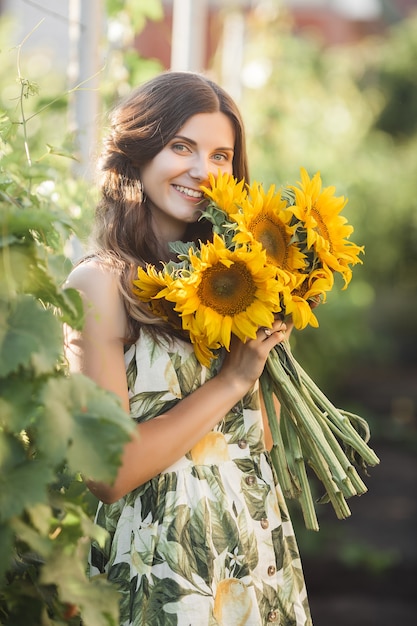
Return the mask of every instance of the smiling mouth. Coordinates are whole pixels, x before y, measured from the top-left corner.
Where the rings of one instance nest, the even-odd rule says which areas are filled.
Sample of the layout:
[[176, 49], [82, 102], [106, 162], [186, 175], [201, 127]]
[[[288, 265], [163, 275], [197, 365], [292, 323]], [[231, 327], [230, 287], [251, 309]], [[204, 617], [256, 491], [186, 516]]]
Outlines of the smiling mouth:
[[174, 184], [173, 186], [176, 190], [185, 195], [189, 197], [197, 199], [201, 199], [203, 197], [203, 193], [200, 191]]

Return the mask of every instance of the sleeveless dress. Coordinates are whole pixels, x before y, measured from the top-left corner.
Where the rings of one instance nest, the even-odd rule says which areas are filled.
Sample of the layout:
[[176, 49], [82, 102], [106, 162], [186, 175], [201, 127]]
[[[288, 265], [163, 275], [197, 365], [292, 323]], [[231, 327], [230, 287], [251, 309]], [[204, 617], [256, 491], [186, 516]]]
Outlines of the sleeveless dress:
[[[120, 589], [120, 626], [261, 626], [269, 624], [283, 626], [312, 626], [303, 574], [297, 546], [288, 512], [265, 448], [258, 390], [254, 388], [186, 455], [157, 476], [113, 504], [99, 503], [96, 522], [108, 531], [109, 539], [104, 549], [93, 543], [90, 556], [90, 576], [105, 574]], [[158, 346], [144, 329], [137, 343], [125, 349], [125, 358], [132, 417], [139, 423], [165, 412], [215, 374], [221, 359], [216, 359], [210, 369], [201, 366], [195, 357], [192, 346], [180, 340]]]

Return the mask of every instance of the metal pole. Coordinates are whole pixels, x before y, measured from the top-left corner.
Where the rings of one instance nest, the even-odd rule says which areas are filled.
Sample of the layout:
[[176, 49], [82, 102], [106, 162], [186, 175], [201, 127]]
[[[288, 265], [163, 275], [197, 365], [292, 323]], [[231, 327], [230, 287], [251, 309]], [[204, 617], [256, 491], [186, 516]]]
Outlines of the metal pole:
[[222, 50], [221, 59], [221, 80], [224, 87], [238, 103], [241, 98], [242, 87], [241, 82], [241, 72], [243, 64], [244, 53], [245, 23], [243, 12], [236, 9], [226, 13], [223, 23]]
[[75, 89], [71, 95], [70, 108], [70, 123], [76, 134], [80, 161], [75, 167], [75, 174], [90, 178], [92, 174], [91, 168], [92, 152], [97, 145], [98, 135], [97, 121], [99, 110], [99, 74], [101, 67], [100, 47], [103, 29], [103, 7], [102, 0], [70, 0], [70, 24], [69, 28], [70, 50], [70, 63], [68, 71], [70, 89]]
[[206, 45], [207, 5], [207, 0], [173, 0], [173, 16], [172, 35], [171, 58], [171, 69], [179, 71], [203, 71], [205, 64]]

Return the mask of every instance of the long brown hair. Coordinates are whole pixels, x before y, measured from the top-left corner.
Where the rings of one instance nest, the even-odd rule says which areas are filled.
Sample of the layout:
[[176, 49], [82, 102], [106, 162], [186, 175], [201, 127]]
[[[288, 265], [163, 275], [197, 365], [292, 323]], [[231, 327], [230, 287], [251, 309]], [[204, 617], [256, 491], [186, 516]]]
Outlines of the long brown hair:
[[[140, 325], [147, 324], [163, 332], [168, 332], [166, 325], [151, 315], [146, 307], [135, 298], [132, 292], [132, 281], [139, 265], [143, 267], [148, 263], [156, 265], [165, 259], [166, 251], [162, 249], [153, 230], [149, 209], [142, 193], [140, 178], [140, 168], [151, 160], [162, 150], [184, 125], [191, 116], [201, 113], [223, 112], [230, 119], [234, 129], [235, 139], [233, 163], [233, 173], [239, 180], [244, 177], [248, 180], [248, 168], [244, 127], [239, 110], [230, 96], [218, 85], [201, 74], [186, 72], [165, 72], [138, 87], [111, 112], [109, 132], [105, 140], [98, 168], [101, 197], [96, 210], [95, 238], [98, 256], [120, 271], [120, 287], [124, 300], [129, 322], [129, 341], [136, 341]], [[207, 224], [201, 221], [188, 227], [187, 240], [208, 239]]]

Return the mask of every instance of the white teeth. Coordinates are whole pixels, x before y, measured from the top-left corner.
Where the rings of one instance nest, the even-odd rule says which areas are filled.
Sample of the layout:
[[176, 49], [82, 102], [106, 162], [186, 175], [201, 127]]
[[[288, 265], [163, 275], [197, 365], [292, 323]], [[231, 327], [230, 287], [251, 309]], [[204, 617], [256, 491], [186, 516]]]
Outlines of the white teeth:
[[177, 185], [174, 185], [175, 188], [182, 193], [191, 197], [197, 198], [201, 198], [203, 196], [202, 192], [198, 191], [192, 189]]

